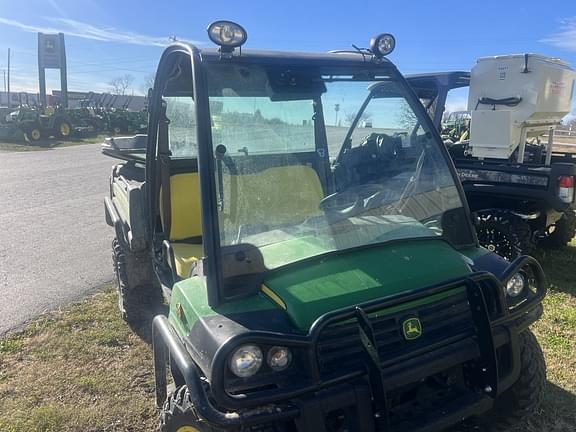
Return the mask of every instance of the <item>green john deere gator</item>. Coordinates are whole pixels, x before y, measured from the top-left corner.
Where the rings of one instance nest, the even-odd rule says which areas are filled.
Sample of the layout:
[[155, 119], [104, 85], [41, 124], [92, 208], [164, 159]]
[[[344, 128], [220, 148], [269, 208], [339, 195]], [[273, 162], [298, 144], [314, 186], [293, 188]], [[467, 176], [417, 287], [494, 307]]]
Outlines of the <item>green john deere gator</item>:
[[[113, 246], [121, 315], [132, 325], [138, 325], [161, 306], [163, 297], [170, 303], [168, 316], [158, 313], [152, 323], [156, 392], [163, 431], [187, 432], [229, 430], [318, 432], [323, 431], [438, 431], [466, 419], [498, 425], [514, 423], [539, 405], [546, 380], [543, 353], [528, 327], [541, 316], [545, 285], [543, 271], [533, 258], [522, 256], [510, 263], [479, 246], [465, 196], [444, 145], [416, 95], [386, 55], [395, 47], [394, 37], [386, 33], [372, 39], [369, 49], [323, 53], [298, 53], [243, 50], [247, 32], [234, 22], [221, 21], [211, 24], [207, 32], [219, 49], [203, 49], [181, 41], [167, 48], [160, 61], [150, 101], [148, 135], [109, 139], [103, 153], [124, 160], [112, 170], [110, 196], [105, 199], [106, 218], [117, 234]], [[176, 390], [167, 392], [167, 373], [171, 374]]]

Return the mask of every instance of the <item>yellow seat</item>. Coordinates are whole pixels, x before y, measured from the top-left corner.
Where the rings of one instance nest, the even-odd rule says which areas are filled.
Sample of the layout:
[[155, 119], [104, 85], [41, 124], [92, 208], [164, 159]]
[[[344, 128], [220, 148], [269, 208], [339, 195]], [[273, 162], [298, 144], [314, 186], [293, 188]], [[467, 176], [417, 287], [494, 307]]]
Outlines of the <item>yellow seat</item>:
[[[175, 174], [170, 177], [170, 193], [171, 215], [169, 239], [172, 241], [177, 240], [182, 240], [202, 236], [200, 195], [199, 178], [198, 173], [193, 172], [191, 173]], [[160, 196], [161, 210], [163, 201], [162, 189], [160, 189]], [[162, 223], [164, 226], [164, 216], [161, 211], [161, 217]]]
[[[226, 192], [225, 209], [229, 212], [226, 221], [236, 227], [247, 224], [261, 224], [278, 225], [303, 222], [306, 218], [319, 213], [319, 204], [323, 197], [322, 187], [316, 171], [311, 167], [302, 164], [269, 168], [257, 173], [234, 176], [224, 175], [224, 185]], [[203, 256], [202, 244], [198, 243], [182, 242], [188, 239], [198, 239], [202, 236], [200, 190], [198, 173], [173, 174], [170, 179], [171, 205], [171, 218], [169, 240], [172, 257], [168, 260], [173, 270], [180, 278], [189, 278], [194, 263]], [[161, 211], [161, 220], [164, 225], [164, 216]], [[160, 190], [160, 203], [162, 203], [162, 190]]]
[[203, 256], [203, 248], [202, 244], [178, 243], [171, 243], [171, 248], [173, 255], [173, 264], [175, 268], [172, 268], [178, 276], [184, 279], [190, 277], [194, 263]]

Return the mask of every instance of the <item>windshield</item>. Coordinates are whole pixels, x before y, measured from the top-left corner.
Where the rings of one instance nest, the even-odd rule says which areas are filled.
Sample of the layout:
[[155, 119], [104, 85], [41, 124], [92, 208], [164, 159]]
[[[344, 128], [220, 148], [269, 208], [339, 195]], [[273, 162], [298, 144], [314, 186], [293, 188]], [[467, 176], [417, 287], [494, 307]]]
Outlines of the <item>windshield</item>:
[[[447, 163], [434, 136], [413, 108], [402, 84], [385, 75], [376, 80], [356, 79], [349, 75], [333, 75], [320, 71], [286, 71], [268, 70], [260, 66], [209, 65], [209, 87], [213, 142], [216, 158], [215, 180], [217, 192], [221, 250], [225, 259], [224, 272], [243, 273], [237, 265], [227, 266], [226, 256], [232, 250], [236, 261], [239, 250], [252, 251], [262, 269], [272, 269], [317, 255], [401, 239], [442, 237], [470, 239], [468, 235], [453, 235], [454, 227], [446, 225], [446, 215], [461, 211], [463, 205]], [[469, 230], [466, 222], [457, 229]]]

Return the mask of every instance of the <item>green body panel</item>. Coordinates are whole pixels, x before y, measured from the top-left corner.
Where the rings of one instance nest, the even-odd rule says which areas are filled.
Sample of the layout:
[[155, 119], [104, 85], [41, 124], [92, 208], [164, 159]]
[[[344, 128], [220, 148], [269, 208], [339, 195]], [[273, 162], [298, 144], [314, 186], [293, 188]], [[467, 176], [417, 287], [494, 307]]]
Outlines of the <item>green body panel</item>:
[[[471, 272], [464, 256], [443, 241], [412, 240], [401, 243], [377, 246], [361, 250], [351, 251], [293, 264], [271, 274], [263, 283], [286, 304], [286, 312], [296, 328], [306, 333], [314, 321], [324, 313], [417, 288], [435, 284], [466, 275]], [[256, 295], [226, 303], [216, 308], [211, 308], [208, 303], [206, 287], [203, 278], [193, 277], [173, 285], [169, 320], [181, 336], [188, 334], [194, 323], [201, 317], [218, 314], [231, 315], [238, 313], [257, 312], [281, 307], [261, 292]], [[384, 314], [415, 306], [415, 302], [379, 311]], [[417, 301], [422, 304], [438, 300], [436, 295]], [[475, 255], [479, 249], [475, 248], [469, 253]], [[455, 293], [451, 290], [441, 295], [451, 295]]]
[[[173, 288], [169, 316], [169, 320], [181, 336], [187, 335], [195, 322], [201, 317], [220, 314], [221, 315], [231, 315], [238, 313], [257, 312], [276, 308], [275, 304], [261, 293], [257, 295], [243, 298], [232, 302], [225, 303], [215, 308], [211, 308], [208, 303], [207, 291], [204, 279], [196, 276], [174, 284]], [[179, 308], [181, 308], [181, 314], [177, 313]]]
[[319, 316], [331, 311], [425, 286], [436, 284], [469, 274], [471, 271], [463, 256], [443, 241], [413, 240], [400, 243], [375, 247], [328, 256], [323, 259], [297, 264], [273, 275], [265, 281], [266, 286], [282, 299], [287, 307], [287, 312], [294, 325], [305, 332]]

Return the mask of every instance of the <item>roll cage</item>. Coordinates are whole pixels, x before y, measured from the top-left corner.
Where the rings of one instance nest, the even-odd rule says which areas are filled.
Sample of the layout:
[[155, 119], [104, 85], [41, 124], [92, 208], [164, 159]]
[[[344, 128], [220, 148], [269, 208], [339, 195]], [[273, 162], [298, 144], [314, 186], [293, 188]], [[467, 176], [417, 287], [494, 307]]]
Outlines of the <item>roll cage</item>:
[[[397, 80], [408, 95], [409, 102], [414, 110], [423, 110], [414, 91], [392, 63], [386, 59], [353, 53], [332, 53], [320, 54], [253, 51], [243, 50], [240, 55], [224, 55], [216, 50], [202, 50], [189, 43], [176, 43], [165, 50], [159, 63], [149, 106], [149, 120], [146, 165], [148, 240], [157, 254], [164, 239], [160, 217], [160, 186], [170, 181], [164, 168], [172, 163], [179, 165], [183, 161], [171, 161], [168, 146], [168, 122], [163, 96], [168, 93], [173, 95], [192, 96], [195, 106], [196, 138], [198, 145], [197, 160], [191, 161], [199, 175], [203, 258], [197, 265], [195, 273], [205, 278], [207, 289], [208, 303], [214, 307], [230, 299], [224, 283], [218, 219], [218, 189], [213, 145], [208, 87], [205, 64], [210, 63], [249, 64], [271, 65], [280, 68], [308, 67], [329, 70], [335, 75], [348, 73], [352, 68], [364, 77], [386, 74]], [[317, 151], [326, 145], [324, 121], [320, 101], [315, 112], [315, 131], [319, 132], [316, 141]], [[463, 190], [459, 182], [453, 164], [449, 162], [449, 168], [464, 206], [466, 217], [465, 223], [471, 224], [471, 219]], [[428, 126], [440, 144], [440, 138], [428, 115], [421, 113], [421, 122], [430, 122]], [[450, 158], [443, 145], [438, 145], [447, 162]], [[326, 180], [325, 191], [331, 191], [330, 181]], [[352, 131], [359, 120], [359, 115], [351, 126]], [[328, 176], [331, 171], [327, 162], [326, 171]], [[474, 244], [478, 241], [473, 234]]]

